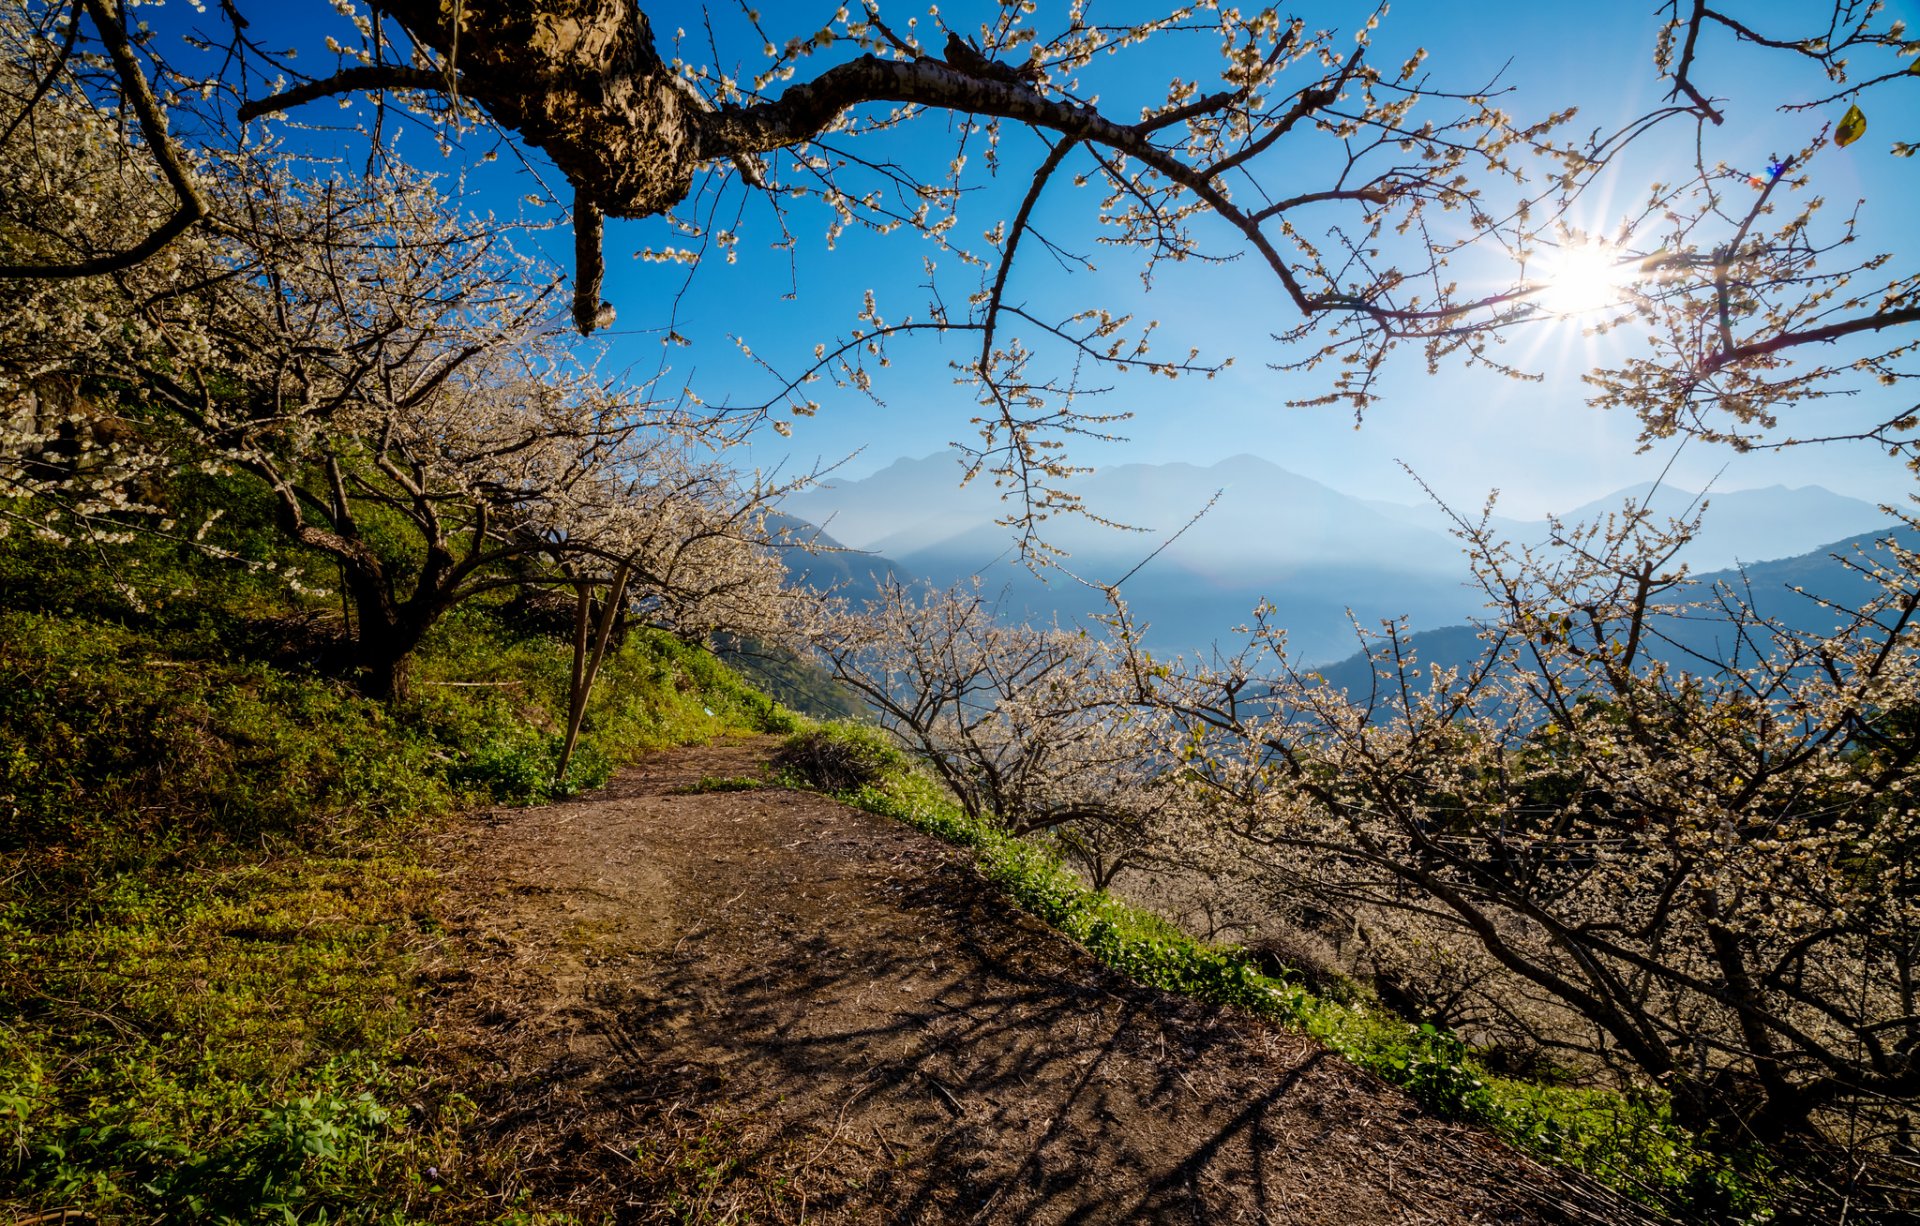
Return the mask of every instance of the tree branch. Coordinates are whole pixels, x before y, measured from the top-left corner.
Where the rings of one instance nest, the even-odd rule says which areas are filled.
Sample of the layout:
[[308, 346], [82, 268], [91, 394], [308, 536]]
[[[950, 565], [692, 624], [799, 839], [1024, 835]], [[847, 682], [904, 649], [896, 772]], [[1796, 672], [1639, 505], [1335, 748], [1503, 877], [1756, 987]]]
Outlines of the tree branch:
[[291, 89], [243, 104], [237, 111], [238, 120], [246, 122], [270, 113], [277, 113], [324, 98], [350, 92], [393, 88], [445, 92], [458, 87], [458, 80], [433, 70], [400, 65], [370, 65], [345, 69], [331, 76], [307, 82]]
[[124, 91], [125, 99], [134, 111], [150, 153], [179, 201], [175, 214], [140, 243], [124, 251], [64, 265], [0, 265], [0, 279], [60, 280], [102, 275], [131, 267], [151, 257], [182, 233], [208, 216], [209, 207], [168, 133], [166, 119], [134, 55], [116, 0], [82, 0], [82, 5], [95, 23]]
[[1036, 172], [1028, 191], [1008, 232], [1006, 243], [991, 292], [983, 326], [983, 337], [979, 362], [982, 375], [988, 370], [1003, 293], [1020, 241], [1028, 226], [1031, 214], [1045, 186], [1066, 156], [1078, 143], [1077, 138], [1068, 137], [1055, 145]]
[[583, 191], [576, 190], [573, 218], [575, 237], [575, 279], [572, 312], [575, 324], [582, 336], [614, 323], [615, 311], [611, 303], [604, 301], [601, 296], [604, 274], [604, 213]]
[[1702, 373], [1708, 376], [1734, 363], [1768, 355], [1789, 348], [1805, 344], [1834, 341], [1846, 336], [1920, 322], [1920, 306], [1882, 312], [1805, 330], [1782, 332], [1763, 340], [1725, 348], [1709, 357], [1703, 364]]

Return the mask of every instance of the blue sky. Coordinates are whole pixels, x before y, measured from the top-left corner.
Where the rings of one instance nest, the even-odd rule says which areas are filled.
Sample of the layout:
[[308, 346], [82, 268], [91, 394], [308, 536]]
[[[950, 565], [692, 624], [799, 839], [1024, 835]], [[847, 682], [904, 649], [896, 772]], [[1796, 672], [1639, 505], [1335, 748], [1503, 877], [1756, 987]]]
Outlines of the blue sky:
[[[1579, 374], [1606, 339], [1583, 338], [1573, 323], [1551, 323], [1517, 336], [1504, 355], [1548, 374], [1541, 384], [1446, 368], [1430, 377], [1416, 352], [1404, 352], [1360, 430], [1344, 408], [1286, 409], [1282, 402], [1320, 390], [1310, 376], [1273, 372], [1267, 364], [1291, 356], [1268, 338], [1295, 320], [1275, 281], [1247, 263], [1174, 268], [1143, 294], [1132, 262], [1108, 256], [1099, 273], [1070, 276], [1030, 251], [1015, 270], [1011, 299], [1042, 305], [1109, 305], [1163, 321], [1164, 348], [1237, 358], [1235, 368], [1214, 381], [1123, 377], [1104, 408], [1132, 410], [1125, 444], [1077, 444], [1071, 455], [1086, 463], [1174, 459], [1205, 463], [1243, 452], [1262, 456], [1350, 493], [1412, 502], [1420, 497], [1396, 461], [1408, 462], [1448, 500], [1471, 504], [1499, 486], [1507, 512], [1524, 517], [1573, 505], [1656, 474], [1672, 460], [1674, 480], [1694, 488], [1720, 473], [1722, 487], [1821, 484], [1864, 498], [1904, 499], [1912, 474], [1868, 447], [1835, 445], [1739, 456], [1701, 443], [1635, 456], [1633, 421], [1587, 408]], [[661, 330], [670, 322], [691, 344], [671, 347], [669, 386], [689, 380], [707, 400], [754, 401], [767, 393], [767, 376], [737, 350], [734, 337], [783, 370], [805, 363], [815, 346], [850, 327], [869, 288], [889, 317], [926, 315], [924, 257], [941, 257], [926, 240], [904, 232], [884, 237], [850, 234], [827, 252], [824, 209], [797, 205], [787, 217], [798, 243], [792, 252], [773, 249], [780, 231], [762, 204], [742, 213], [738, 264], [705, 260], [681, 292], [686, 269], [631, 258], [640, 247], [686, 244], [659, 220], [610, 226], [607, 295], [620, 311], [603, 362], [648, 375], [661, 363]], [[1650, 60], [1659, 18], [1652, 0], [1624, 6], [1406, 0], [1386, 15], [1375, 43], [1375, 63], [1395, 62], [1422, 45], [1434, 81], [1474, 88], [1496, 75], [1512, 89], [1505, 106], [1522, 118], [1578, 104], [1577, 130], [1611, 126], [1655, 107], [1664, 95]], [[751, 463], [801, 468], [860, 452], [842, 471], [852, 476], [971, 437], [972, 396], [953, 384], [949, 361], [963, 360], [968, 342], [922, 338], [900, 344], [876, 388], [886, 406], [820, 385], [820, 415], [796, 422], [788, 440], [765, 430], [749, 450]], [[1774, 107], [1831, 91], [1821, 76], [1778, 53], [1754, 53], [1715, 37], [1703, 53], [1702, 81], [1727, 102], [1728, 124], [1709, 133], [1709, 156], [1745, 166], [1799, 145], [1834, 114], [1780, 114]], [[1920, 76], [1870, 95], [1868, 137], [1819, 161], [1815, 189], [1838, 206], [1863, 197], [1867, 241], [1907, 229], [1920, 162], [1889, 157], [1887, 140], [1920, 136]], [[1094, 65], [1087, 78], [1117, 110], [1156, 97], [1174, 72], [1211, 87], [1214, 38], [1206, 36]], [[1690, 151], [1691, 131], [1677, 124], [1636, 152], [1589, 202], [1588, 223], [1600, 228]], [[1030, 141], [1009, 137], [1004, 178], [990, 179], [976, 156], [959, 233], [970, 239], [1013, 208], [1035, 162]], [[1065, 247], [1091, 251], [1093, 192], [1054, 187], [1042, 203], [1043, 230]], [[705, 63], [705, 5], [645, 3], [662, 43], [687, 29], [686, 58]], [[723, 70], [754, 69], [761, 56], [731, 3], [711, 11]], [[817, 30], [837, 5], [766, 0], [762, 23], [775, 38]], [[940, 166], [954, 144], [948, 119], [928, 118], [887, 153]], [[1795, 29], [1818, 4], [1732, 1], [1731, 8], [1760, 29]], [[290, 40], [310, 45], [332, 19], [325, 4], [304, 2], [266, 20], [287, 20]], [[509, 211], [531, 184], [495, 174], [470, 203]], [[1310, 24], [1354, 26], [1372, 7], [1322, 3], [1301, 10]], [[914, 15], [926, 33], [929, 5], [886, 4], [882, 13], [897, 27]], [[959, 29], [996, 5], [935, 5]], [[968, 273], [942, 258], [943, 294], [965, 293]], [[1095, 3], [1095, 17], [1146, 11], [1146, 5]], [[1216, 225], [1213, 248], [1230, 254], [1241, 246]], [[569, 258], [565, 234], [552, 235], [557, 259]]]

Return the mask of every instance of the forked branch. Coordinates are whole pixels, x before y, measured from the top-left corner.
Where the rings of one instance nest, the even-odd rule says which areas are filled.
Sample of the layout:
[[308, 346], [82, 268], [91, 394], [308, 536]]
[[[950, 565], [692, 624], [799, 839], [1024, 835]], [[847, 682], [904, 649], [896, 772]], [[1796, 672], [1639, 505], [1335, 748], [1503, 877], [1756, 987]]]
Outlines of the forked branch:
[[[170, 218], [133, 247], [117, 252], [64, 264], [28, 264], [0, 265], [0, 279], [63, 280], [102, 275], [126, 269], [147, 260], [208, 215], [210, 207], [167, 129], [166, 119], [128, 40], [123, 15], [116, 0], [81, 0], [79, 5], [91, 18], [108, 53], [126, 101], [135, 114], [150, 155], [172, 190], [178, 205]], [[70, 20], [78, 22], [77, 9]]]

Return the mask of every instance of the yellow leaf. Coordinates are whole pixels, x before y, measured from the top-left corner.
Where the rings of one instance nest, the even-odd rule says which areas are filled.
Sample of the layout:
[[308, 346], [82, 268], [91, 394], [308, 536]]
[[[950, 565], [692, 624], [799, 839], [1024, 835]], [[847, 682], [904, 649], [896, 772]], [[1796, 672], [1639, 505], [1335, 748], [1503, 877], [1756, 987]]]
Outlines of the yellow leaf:
[[1858, 139], [1865, 133], [1867, 126], [1866, 117], [1856, 104], [1848, 109], [1835, 130], [1836, 143], [1843, 147], [1852, 143]]

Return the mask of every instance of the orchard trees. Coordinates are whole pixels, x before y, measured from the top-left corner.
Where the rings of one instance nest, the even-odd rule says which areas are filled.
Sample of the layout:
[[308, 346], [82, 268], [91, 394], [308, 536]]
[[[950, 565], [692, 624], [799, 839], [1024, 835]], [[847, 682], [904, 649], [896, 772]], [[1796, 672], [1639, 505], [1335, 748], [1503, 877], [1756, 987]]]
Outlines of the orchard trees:
[[[1395, 911], [1433, 940], [1483, 950], [1512, 991], [1544, 996], [1592, 1034], [1583, 1045], [1670, 1089], [1688, 1121], [1733, 1143], [1807, 1138], [1850, 1118], [1890, 1129], [1920, 1092], [1920, 1003], [1914, 989], [1919, 943], [1920, 744], [1910, 720], [1920, 684], [1920, 555], [1894, 540], [1849, 561], [1869, 594], [1859, 602], [1828, 602], [1833, 630], [1810, 634], [1756, 613], [1738, 591], [1693, 589], [1671, 558], [1690, 526], [1657, 527], [1636, 511], [1606, 526], [1563, 530], [1551, 547], [1516, 550], [1483, 523], [1462, 525], [1490, 606], [1480, 657], [1463, 668], [1423, 667], [1394, 627], [1371, 647], [1374, 684], [1351, 693], [1288, 661], [1280, 628], [1260, 623], [1244, 655], [1219, 669], [1134, 662], [1142, 699], [1180, 713], [1183, 771], [1214, 798], [1214, 826], [1324, 909]], [[1678, 629], [1706, 617], [1718, 625], [1724, 657], [1698, 657]]]
[[[514, 251], [503, 228], [464, 216], [424, 177], [397, 165], [374, 177], [333, 175], [268, 143], [204, 158], [195, 173], [212, 222], [111, 273], [6, 281], [0, 372], [18, 423], [0, 454], [9, 516], [44, 534], [114, 535], [144, 521], [129, 517], [179, 463], [247, 472], [269, 492], [281, 530], [336, 572], [346, 599], [359, 684], [376, 697], [404, 693], [408, 659], [429, 629], [455, 604], [497, 587], [532, 584], [600, 584], [624, 565], [627, 597], [648, 619], [696, 638], [719, 626], [760, 634], [776, 619], [782, 570], [761, 523], [774, 488], [741, 482], [718, 456], [728, 438], [716, 422], [652, 400], [643, 389], [599, 377], [559, 343], [545, 319], [554, 279]], [[48, 89], [4, 143], [10, 250], [56, 250], [84, 242], [127, 246], [162, 208], [144, 146], [126, 144], [110, 117], [73, 89]], [[168, 529], [155, 506], [144, 527]]]
[[970, 816], [1020, 834], [1045, 833], [1058, 840], [1103, 889], [1184, 803], [1183, 790], [1162, 776], [1163, 716], [1132, 701], [1127, 674], [1114, 670], [1106, 644], [1084, 632], [1005, 621], [977, 585], [938, 591], [889, 580], [863, 609], [838, 609], [813, 637], [838, 679], [867, 700], [883, 726], [933, 768]]
[[[499, 233], [475, 232], [426, 182], [405, 180], [397, 170], [387, 180], [306, 187], [289, 174], [255, 185], [251, 210], [262, 239], [247, 249], [263, 293], [238, 294], [233, 321], [199, 370], [180, 352], [142, 367], [143, 387], [208, 445], [271, 486], [287, 532], [336, 561], [357, 614], [355, 632], [367, 690], [385, 696], [403, 686], [405, 662], [426, 632], [452, 605], [489, 589], [532, 582], [607, 583], [614, 567], [628, 566], [627, 597], [653, 621], [697, 639], [716, 627], [762, 632], [782, 576], [760, 523], [773, 489], [741, 486], [716, 452], [726, 442], [715, 424], [649, 398], [644, 389], [604, 381], [559, 346], [544, 319], [545, 292]], [[403, 544], [381, 548], [379, 537], [399, 529]]]
[[[92, 354], [119, 343], [122, 328], [133, 328], [129, 343], [140, 344], [140, 322], [123, 318], [126, 300], [159, 297], [184, 280], [207, 240], [197, 232], [148, 253], [111, 278], [100, 276], [47, 279], [0, 276], [0, 501], [0, 530], [56, 530], [59, 522], [94, 519], [128, 507], [164, 461], [151, 450], [135, 447], [129, 425], [92, 409], [73, 371]], [[0, 261], [85, 266], [99, 245], [128, 234], [159, 232], [172, 210], [167, 188], [149, 159], [130, 152], [119, 131], [68, 82], [52, 81], [42, 90], [32, 51], [35, 41], [16, 12], [0, 23], [0, 45], [7, 53], [0, 83], [7, 118], [0, 139]]]

